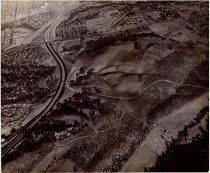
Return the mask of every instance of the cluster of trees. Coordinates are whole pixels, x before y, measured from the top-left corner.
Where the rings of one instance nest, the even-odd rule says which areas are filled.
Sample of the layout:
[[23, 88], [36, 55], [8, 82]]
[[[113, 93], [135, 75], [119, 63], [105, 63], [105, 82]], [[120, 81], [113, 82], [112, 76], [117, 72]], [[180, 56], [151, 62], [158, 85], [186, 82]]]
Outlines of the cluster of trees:
[[102, 48], [103, 47], [117, 40], [116, 39], [115, 37], [110, 35], [111, 36], [99, 37], [100, 38], [93, 40], [95, 39], [89, 40], [86, 44], [85, 50], [87, 54], [88, 53], [91, 51], [95, 51]]
[[[94, 16], [99, 14], [98, 13], [101, 11], [98, 9], [110, 6], [114, 6], [116, 4], [112, 2], [100, 2], [100, 4], [96, 5], [90, 5], [86, 6], [86, 4], [80, 4], [82, 5], [78, 7], [80, 8], [75, 8], [75, 9], [69, 12], [69, 14], [68, 18], [61, 22], [59, 26], [65, 25], [66, 24], [70, 24], [74, 18], [77, 20], [79, 18], [80, 20], [85, 19], [90, 19]], [[87, 13], [87, 15], [82, 15], [83, 13]], [[83, 1], [82, 3], [84, 3]], [[76, 16], [76, 18], [74, 17]], [[77, 17], [78, 15], [79, 17]]]
[[[91, 88], [85, 87], [84, 87], [82, 91], [83, 92], [80, 92], [74, 93], [74, 95], [68, 99], [65, 100], [64, 103], [62, 103], [58, 104], [56, 110], [53, 111], [53, 113], [58, 114], [76, 114], [85, 119], [89, 121], [93, 121], [96, 114], [96, 110], [101, 107], [101, 104], [100, 99], [96, 98], [90, 98], [87, 94], [91, 92]], [[95, 87], [95, 89], [100, 90]], [[86, 111], [82, 110], [85, 109], [86, 109]]]
[[173, 19], [177, 19], [181, 18], [181, 17], [177, 11], [176, 10], [168, 9], [161, 9], [160, 11], [167, 17], [169, 17]]
[[[84, 80], [88, 79], [93, 75], [95, 74], [94, 69], [92, 68], [88, 70], [83, 66], [82, 66], [79, 71], [80, 72], [76, 74], [77, 78], [76, 77], [76, 81], [72, 80], [70, 82], [71, 85], [79, 84]], [[85, 73], [86, 71], [86, 75]]]
[[[43, 98], [43, 95], [46, 95], [48, 91], [49, 93], [50, 87], [49, 83], [51, 83], [55, 82], [55, 80], [48, 76], [53, 73], [55, 69], [54, 67], [47, 67], [42, 65], [38, 65], [34, 66], [30, 64], [26, 64], [19, 66], [3, 64], [2, 71], [2, 94], [4, 102], [4, 104], [10, 103], [23, 102], [36, 102]], [[40, 83], [45, 82], [43, 81], [48, 81], [47, 87], [40, 90]]]
[[88, 70], [86, 75], [79, 75], [76, 79], [76, 83], [80, 83], [84, 80], [89, 79], [91, 75], [95, 74], [93, 71], [93, 69], [90, 69]]
[[88, 94], [84, 94], [87, 92], [77, 92], [79, 93], [75, 93], [73, 96], [73, 99], [76, 101], [80, 101], [83, 105], [85, 108], [95, 108], [95, 109], [99, 107], [100, 105], [100, 99], [96, 98], [97, 99], [93, 98], [91, 100], [91, 98], [86, 95]]
[[117, 41], [133, 41], [137, 40], [137, 37], [153, 36], [157, 36], [156, 34], [150, 33], [138, 33], [139, 31], [144, 32], [144, 31], [148, 31], [148, 28], [144, 26], [140, 27], [123, 31], [117, 32], [119, 33], [115, 33], [103, 34], [97, 36], [99, 37], [95, 37], [92, 39], [87, 41], [85, 46], [85, 51], [87, 54], [94, 51], [98, 51], [104, 47], [108, 45]]

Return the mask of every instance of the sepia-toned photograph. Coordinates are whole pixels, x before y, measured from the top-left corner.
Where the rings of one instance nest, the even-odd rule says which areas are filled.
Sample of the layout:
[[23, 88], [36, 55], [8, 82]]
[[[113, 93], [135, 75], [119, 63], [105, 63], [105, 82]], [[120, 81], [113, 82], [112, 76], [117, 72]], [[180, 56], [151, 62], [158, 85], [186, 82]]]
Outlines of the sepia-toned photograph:
[[1, 167], [1, 172], [6, 173], [83, 172], [209, 172], [209, 1], [155, 1], [113, 0], [109, 1], [99, 0], [75, 1], [67, 0], [1, 0]]

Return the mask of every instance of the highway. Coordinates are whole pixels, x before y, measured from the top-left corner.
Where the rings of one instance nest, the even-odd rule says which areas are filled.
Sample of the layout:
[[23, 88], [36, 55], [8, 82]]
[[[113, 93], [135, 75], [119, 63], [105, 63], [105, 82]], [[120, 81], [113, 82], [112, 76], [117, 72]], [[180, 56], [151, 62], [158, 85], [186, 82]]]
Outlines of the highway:
[[[45, 42], [44, 44], [46, 48], [52, 56], [56, 61], [60, 71], [60, 75], [58, 87], [54, 95], [51, 100], [43, 110], [22, 127], [12, 136], [11, 136], [5, 141], [5, 145], [2, 146], [1, 151], [1, 156], [2, 158], [12, 151], [21, 141], [27, 132], [39, 122], [41, 118], [47, 115], [57, 102], [62, 95], [64, 90], [65, 90], [67, 78], [67, 73], [65, 65], [61, 58], [51, 45], [50, 41], [53, 41], [55, 38], [55, 30], [57, 26], [63, 18], [65, 14], [65, 11], [62, 11], [48, 26], [50, 27], [45, 31], [45, 35], [44, 38]], [[68, 77], [72, 76], [72, 73], [74, 73], [81, 65], [81, 64], [68, 76]], [[76, 4], [71, 6], [72, 9], [79, 4]], [[51, 39], [50, 35], [51, 36], [53, 37]]]
[[60, 13], [55, 19], [53, 22], [46, 31], [44, 37], [45, 42], [49, 42], [53, 40], [54, 42], [55, 38], [55, 30], [56, 28], [63, 19], [64, 15], [65, 15], [64, 13]]
[[45, 44], [46, 48], [47, 48], [53, 57], [56, 61], [58, 65], [60, 72], [59, 84], [57, 89], [52, 99], [48, 104], [45, 109], [32, 119], [16, 133], [16, 134], [5, 141], [6, 144], [2, 147], [1, 153], [1, 157], [3, 157], [9, 153], [16, 145], [20, 143], [27, 131], [31, 129], [42, 117], [46, 116], [56, 103], [62, 94], [65, 88], [65, 83], [67, 78], [66, 69], [66, 68], [62, 60], [55, 50], [53, 49], [52, 45], [48, 42], [46, 43]]
[[46, 47], [52, 55], [56, 61], [59, 67], [61, 76], [60, 77], [59, 82], [59, 86], [56, 91], [52, 99], [48, 104], [44, 110], [36, 116], [24, 126], [10, 139], [7, 140], [6, 143], [2, 148], [1, 158], [2, 157], [3, 157], [11, 151], [23, 138], [26, 132], [30, 129], [44, 116], [46, 116], [56, 103], [62, 94], [64, 89], [65, 89], [65, 83], [67, 78], [65, 65], [57, 53], [53, 48], [49, 42], [44, 44]]

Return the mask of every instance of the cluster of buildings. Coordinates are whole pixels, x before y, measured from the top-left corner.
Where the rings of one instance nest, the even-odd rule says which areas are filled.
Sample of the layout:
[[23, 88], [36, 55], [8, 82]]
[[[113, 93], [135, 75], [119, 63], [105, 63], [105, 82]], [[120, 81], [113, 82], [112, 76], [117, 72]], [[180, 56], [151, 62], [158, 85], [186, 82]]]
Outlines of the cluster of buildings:
[[3, 52], [2, 57], [2, 64], [9, 65], [17, 65], [15, 66], [22, 65], [26, 65], [33, 64], [35, 63], [35, 59], [31, 58], [34, 56], [35, 58], [37, 53], [42, 53], [37, 51], [40, 51], [41, 50], [39, 46], [31, 45], [24, 45], [16, 47], [10, 49]]
[[175, 5], [180, 7], [184, 7], [182, 6], [187, 7], [198, 6], [203, 5], [203, 2], [201, 1], [173, 1], [175, 2], [171, 2]]
[[14, 25], [14, 29], [17, 28], [24, 28], [32, 30], [36, 30], [43, 26], [45, 24], [49, 22], [54, 16], [55, 18], [55, 13], [51, 12], [44, 12], [46, 13], [42, 13], [33, 15], [29, 15], [26, 17], [20, 18], [15, 20], [15, 24], [14, 21], [6, 22], [2, 24], [2, 29], [3, 31], [7, 29], [12, 29]]
[[[56, 29], [56, 36], [63, 38], [80, 38], [81, 35], [86, 35], [84, 34], [92, 33], [102, 27], [111, 25], [117, 18], [116, 16], [120, 14], [119, 13], [118, 10], [114, 10], [114, 7], [115, 3], [111, 2], [91, 2], [90, 4], [82, 1], [82, 5], [77, 9], [72, 10], [69, 14], [69, 16], [66, 20], [62, 21]], [[74, 26], [71, 25], [73, 24]]]
[[43, 25], [47, 23], [55, 17], [55, 13], [51, 12], [45, 12], [47, 13], [43, 13], [34, 15], [30, 15], [26, 18], [20, 19], [16, 21], [16, 27], [23, 27], [27, 25], [28, 25], [28, 28], [27, 29], [32, 27], [33, 28], [36, 30], [43, 26]]
[[94, 9], [91, 9], [87, 11], [85, 11], [81, 13], [79, 13], [79, 16], [78, 14], [74, 20], [75, 21], [79, 20], [80, 21], [88, 20], [93, 19], [98, 17], [100, 13], [100, 10], [98, 9], [92, 8]]
[[[128, 30], [132, 28], [138, 28], [142, 31], [139, 32], [149, 31], [147, 25], [164, 21], [171, 20], [176, 20], [181, 18], [179, 14], [174, 10], [170, 8], [165, 8], [167, 4], [160, 4], [165, 7], [156, 9], [160, 3], [142, 2], [109, 2], [105, 3], [101, 2], [98, 2], [94, 5], [89, 4], [84, 2], [80, 9], [74, 11], [69, 14], [69, 18], [65, 20], [57, 27], [56, 32], [56, 36], [63, 38], [81, 38], [81, 36], [88, 37], [91, 35], [104, 34], [108, 32], [118, 32]], [[82, 21], [83, 24], [69, 25], [75, 21]]]
[[[84, 35], [92, 31], [87, 31], [91, 28], [87, 28], [90, 27], [88, 26], [93, 27], [93, 22], [90, 21], [93, 19], [99, 20], [98, 19], [98, 18], [101, 14], [100, 15], [101, 9], [99, 9], [103, 6], [109, 6], [105, 4], [101, 4], [97, 2], [91, 2], [90, 4], [85, 2], [82, 2], [82, 4], [80, 7], [80, 8], [73, 10], [69, 13], [69, 18], [63, 21], [62, 21], [56, 29], [56, 35], [57, 37], [66, 38], [80, 38], [81, 35]], [[106, 20], [101, 18], [99, 22], [103, 24], [109, 22]], [[90, 22], [88, 23], [86, 25], [86, 21]], [[73, 23], [73, 27], [72, 25]]]
[[[23, 66], [19, 66], [16, 68], [13, 66], [8, 66], [6, 70], [3, 69], [6, 67], [2, 67], [2, 101], [4, 104], [17, 103], [27, 103], [39, 101], [43, 96], [42, 94], [47, 93], [47, 92], [49, 88], [45, 84], [45, 88], [40, 89], [40, 83], [44, 82], [46, 81], [44, 81], [47, 76], [53, 72], [53, 71], [54, 70], [49, 67], [42, 66], [22, 65]], [[34, 68], [32, 69], [27, 69], [29, 68]]]
[[25, 118], [30, 112], [34, 106], [32, 105], [34, 104], [18, 103], [11, 103], [13, 104], [9, 104], [3, 105], [1, 107], [1, 115], [2, 135], [2, 142], [4, 142], [5, 138], [11, 134], [9, 133], [11, 133], [16, 130], [20, 127], [22, 123]]
[[138, 15], [134, 16], [136, 17], [132, 16], [133, 17], [127, 16], [125, 17], [123, 23], [122, 21], [122, 25], [125, 25], [138, 24], [145, 22], [146, 22], [144, 18], [142, 16]]
[[3, 49], [7, 47], [12, 44], [12, 28], [6, 28], [5, 30], [1, 30], [1, 48], [3, 48]]
[[9, 46], [16, 41], [15, 36], [15, 35], [20, 36], [18, 35], [23, 35], [24, 32], [26, 35], [31, 32], [35, 31], [42, 27], [42, 26], [46, 24], [54, 18], [55, 14], [56, 13], [50, 12], [45, 12], [47, 13], [43, 13], [34, 15], [28, 15], [27, 17], [16, 19], [14, 23], [14, 21], [10, 21], [3, 24], [2, 23], [1, 36], [1, 40], [2, 38], [1, 44], [2, 48], [5, 48]]
[[14, 16], [15, 12], [18, 16], [20, 14], [24, 14], [29, 13], [34, 10], [38, 9], [45, 5], [48, 2], [46, 1], [7, 1], [3, 0], [1, 3], [1, 12], [2, 18], [3, 20], [5, 16]]
[[[179, 22], [183, 23], [183, 27], [185, 30], [196, 31], [198, 30], [200, 33], [208, 35], [208, 29], [207, 22], [208, 15], [204, 12], [200, 13], [194, 11], [188, 19], [179, 14], [179, 2], [138, 2], [93, 2], [97, 4], [85, 3], [87, 2], [82, 3], [81, 9], [74, 10], [73, 12], [70, 12], [69, 18], [60, 23], [56, 30], [57, 36], [63, 38], [68, 38], [81, 39], [84, 44], [84, 50], [81, 54], [89, 53], [93, 52], [106, 45], [115, 41], [128, 39], [130, 40], [139, 34], [149, 34], [153, 32], [160, 34], [159, 31], [152, 31], [153, 24], [158, 24], [160, 25], [164, 22]], [[165, 35], [163, 31], [164, 36], [176, 41], [180, 42], [184, 42], [189, 40], [189, 36], [186, 34], [182, 34], [186, 32], [176, 31], [169, 29], [171, 31], [166, 34]], [[194, 9], [193, 5], [197, 3], [185, 2], [184, 5], [186, 7], [190, 7]], [[206, 11], [207, 7], [201, 3], [199, 7], [195, 7]], [[79, 21], [79, 24], [74, 22]], [[71, 25], [73, 22], [74, 26]], [[189, 29], [187, 28], [189, 25]], [[76, 30], [73, 28], [77, 28]]]
[[207, 11], [193, 12], [191, 15], [189, 19], [189, 22], [198, 30], [200, 35], [203, 36], [207, 36], [208, 38], [209, 31], [208, 33], [209, 29], [208, 21], [209, 21], [208, 11], [206, 10]]
[[114, 24], [115, 21], [118, 21], [116, 20], [120, 17], [118, 16], [109, 17], [105, 16], [103, 17], [98, 18], [91, 20], [87, 20], [86, 23], [87, 27], [90, 32], [91, 33], [95, 31], [98, 32], [103, 30], [103, 31], [108, 27], [109, 27], [113, 24]]
[[67, 38], [75, 39], [76, 38], [80, 38], [81, 36], [86, 34], [87, 33], [87, 29], [85, 25], [78, 25], [74, 26], [68, 25], [62, 25], [64, 26], [59, 26], [56, 30], [56, 37]]
[[[51, 86], [47, 84], [41, 86], [41, 84], [47, 83], [48, 76], [50, 76], [54, 71], [54, 67], [45, 66], [37, 62], [37, 59], [42, 59], [43, 56], [45, 56], [43, 52], [45, 50], [40, 47], [33, 45], [26, 45], [17, 47], [2, 52], [1, 70], [2, 80], [2, 84], [1, 89], [2, 93], [2, 124], [4, 124], [3, 128], [5, 132], [5, 134], [9, 133], [13, 126], [17, 127], [18, 127], [26, 115], [25, 112], [27, 109], [24, 111], [21, 111], [29, 105], [34, 105], [43, 98], [44, 95], [48, 93], [51, 88]], [[13, 122], [13, 125], [10, 123], [6, 123], [10, 121]], [[8, 128], [10, 129], [8, 132]]]

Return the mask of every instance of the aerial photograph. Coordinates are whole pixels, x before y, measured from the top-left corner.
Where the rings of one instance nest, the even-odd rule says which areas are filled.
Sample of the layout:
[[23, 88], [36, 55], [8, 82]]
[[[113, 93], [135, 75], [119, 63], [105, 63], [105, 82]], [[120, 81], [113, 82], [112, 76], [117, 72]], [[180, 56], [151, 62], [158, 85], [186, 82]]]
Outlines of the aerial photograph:
[[109, 1], [99, 0], [92, 1], [66, 0], [36, 0], [1, 0], [1, 172], [6, 173], [82, 172], [209, 172], [209, 1], [155, 1], [113, 0]]

